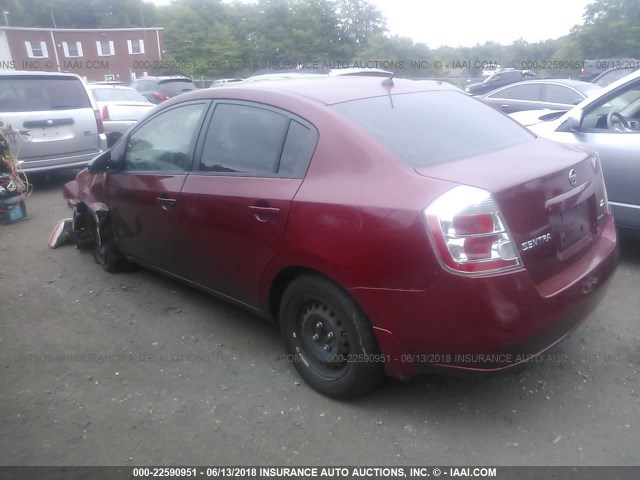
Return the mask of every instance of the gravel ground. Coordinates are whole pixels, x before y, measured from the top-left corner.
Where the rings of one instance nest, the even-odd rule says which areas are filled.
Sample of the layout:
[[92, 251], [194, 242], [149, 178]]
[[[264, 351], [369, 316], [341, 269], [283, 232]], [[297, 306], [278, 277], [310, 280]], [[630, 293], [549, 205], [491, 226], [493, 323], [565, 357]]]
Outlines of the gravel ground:
[[282, 359], [283, 348], [276, 328], [258, 317], [146, 270], [112, 276], [97, 266], [90, 255], [69, 245], [53, 251], [45, 244], [56, 221], [70, 215], [59, 190], [69, 176], [36, 179], [36, 191], [28, 200], [29, 220], [0, 228], [0, 419], [0, 465], [261, 465], [640, 465], [640, 294], [640, 240], [623, 239], [620, 265], [604, 302], [577, 332], [539, 361], [516, 373], [458, 378], [422, 376], [405, 383], [391, 380], [371, 394], [354, 402], [339, 402], [322, 397], [300, 382], [293, 368]]

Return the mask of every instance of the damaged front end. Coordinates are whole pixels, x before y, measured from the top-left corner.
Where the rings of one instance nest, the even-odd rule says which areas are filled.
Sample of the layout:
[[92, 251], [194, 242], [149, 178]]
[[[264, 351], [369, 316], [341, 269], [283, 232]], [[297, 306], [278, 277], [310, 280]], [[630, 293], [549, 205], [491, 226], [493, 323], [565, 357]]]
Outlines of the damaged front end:
[[99, 156], [85, 169], [78, 173], [75, 180], [68, 182], [63, 188], [63, 196], [72, 210], [72, 217], [61, 220], [54, 229], [49, 240], [49, 247], [55, 248], [68, 243], [74, 243], [78, 249], [91, 250], [96, 263], [100, 264], [106, 272], [122, 272], [134, 270], [136, 266], [121, 254], [116, 244], [108, 208], [106, 187], [108, 176], [106, 167], [103, 162], [110, 160], [108, 151]]
[[78, 249], [88, 249], [102, 246], [103, 231], [108, 215], [108, 208], [106, 204], [106, 192], [105, 188], [106, 172], [92, 173], [87, 168], [77, 174], [75, 180], [68, 182], [63, 188], [63, 196], [72, 210], [72, 217], [60, 220], [53, 230], [49, 240], [49, 247], [54, 248], [70, 243], [75, 243]]

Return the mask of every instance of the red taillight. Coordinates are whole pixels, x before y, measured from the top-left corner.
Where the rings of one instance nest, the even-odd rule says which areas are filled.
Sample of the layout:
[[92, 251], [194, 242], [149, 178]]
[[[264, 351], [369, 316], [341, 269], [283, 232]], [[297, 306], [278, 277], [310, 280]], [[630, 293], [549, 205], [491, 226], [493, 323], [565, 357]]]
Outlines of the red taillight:
[[161, 101], [164, 101], [169, 99], [170, 97], [160, 92], [156, 92], [152, 94], [155, 98]]
[[104, 121], [106, 121], [110, 120], [109, 112], [108, 107], [109, 106], [105, 105], [102, 110], [102, 120]]
[[105, 132], [103, 123], [101, 115], [99, 110], [94, 110], [95, 117], [97, 125], [97, 128], [98, 134], [102, 134]]
[[489, 214], [482, 214], [480, 215], [458, 215], [453, 218], [453, 224], [455, 231], [462, 235], [480, 233], [490, 233], [494, 231], [493, 217]]
[[466, 255], [469, 260], [477, 260], [490, 259], [494, 243], [499, 239], [494, 234], [489, 236], [477, 236], [465, 238], [463, 247]]
[[521, 265], [519, 256], [497, 205], [490, 192], [475, 187], [459, 186], [443, 194], [424, 210], [429, 230], [437, 253], [446, 267], [456, 272], [470, 274], [497, 273], [513, 269]]

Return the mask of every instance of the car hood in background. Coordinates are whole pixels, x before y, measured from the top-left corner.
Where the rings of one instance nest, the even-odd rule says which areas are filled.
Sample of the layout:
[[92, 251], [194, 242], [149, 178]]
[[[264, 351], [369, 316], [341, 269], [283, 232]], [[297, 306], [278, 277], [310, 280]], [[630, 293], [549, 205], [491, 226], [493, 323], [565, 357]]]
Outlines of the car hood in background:
[[510, 117], [536, 134], [545, 137], [550, 136], [565, 120], [567, 115], [567, 111], [557, 110], [551, 110], [545, 109], [543, 110], [528, 110], [516, 112], [509, 114]]

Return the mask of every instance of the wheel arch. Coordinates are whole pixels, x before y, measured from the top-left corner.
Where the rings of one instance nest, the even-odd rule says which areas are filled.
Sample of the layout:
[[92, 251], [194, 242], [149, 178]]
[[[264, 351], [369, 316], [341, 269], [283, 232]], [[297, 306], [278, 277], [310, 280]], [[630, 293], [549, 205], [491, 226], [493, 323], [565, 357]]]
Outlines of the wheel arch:
[[344, 287], [332, 277], [315, 268], [299, 265], [290, 265], [282, 269], [275, 275], [270, 283], [269, 287], [267, 305], [267, 312], [269, 316], [275, 323], [279, 323], [279, 313], [282, 297], [285, 291], [290, 284], [298, 278], [305, 275], [316, 275], [325, 278], [346, 291]]
[[108, 207], [103, 202], [92, 202], [88, 203], [84, 201], [76, 201], [72, 206], [74, 214], [73, 219], [73, 228], [76, 235], [76, 242], [79, 248], [84, 248], [91, 242], [100, 242], [102, 237], [102, 230], [109, 213]]

